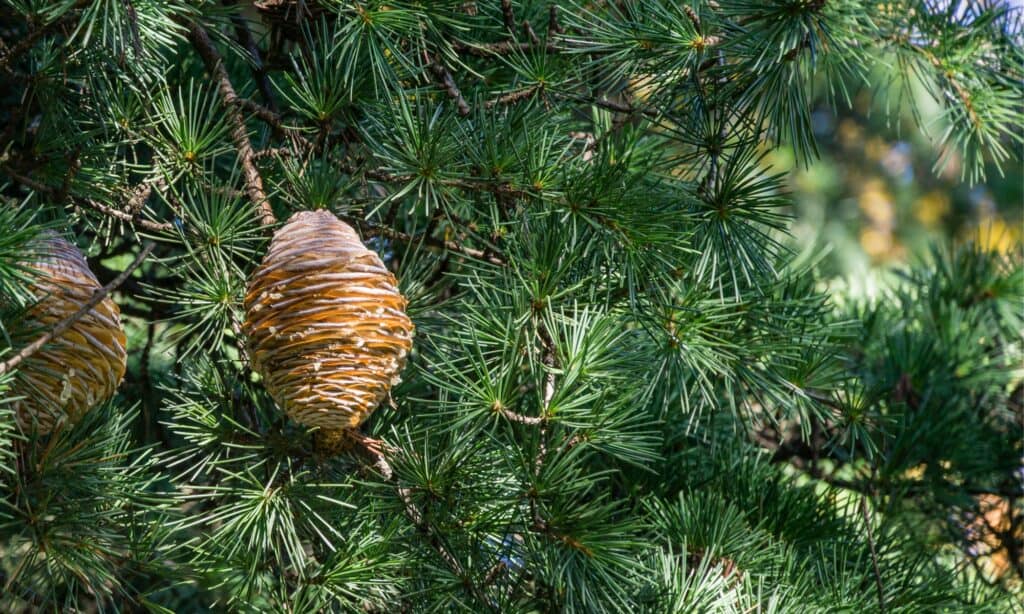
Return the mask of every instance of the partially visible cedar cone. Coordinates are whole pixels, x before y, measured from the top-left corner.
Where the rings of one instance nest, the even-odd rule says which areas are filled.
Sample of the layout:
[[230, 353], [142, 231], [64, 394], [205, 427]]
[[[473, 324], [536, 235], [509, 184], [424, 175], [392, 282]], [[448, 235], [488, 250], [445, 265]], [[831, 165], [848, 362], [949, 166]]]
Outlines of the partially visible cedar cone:
[[266, 256], [249, 281], [245, 300], [246, 318], [243, 328], [253, 368], [264, 378], [266, 389], [282, 409], [296, 421], [328, 431], [355, 428], [367, 418], [398, 381], [412, 345], [414, 325], [405, 313], [407, 301], [399, 292], [396, 281], [375, 252], [365, 248], [355, 231], [326, 210], [298, 212], [275, 233]]
[[[64, 420], [74, 423], [92, 407], [113, 395], [126, 370], [126, 336], [121, 324], [119, 308], [109, 297], [105, 297], [65, 332], [25, 360], [17, 370], [12, 392], [22, 398], [13, 403], [17, 419], [24, 430], [33, 426], [42, 434], [50, 433], [59, 421]], [[39, 301], [26, 312], [24, 327], [42, 334], [79, 310], [101, 286], [77, 248], [53, 232], [45, 231], [33, 241], [31, 248], [34, 259], [28, 265], [39, 273], [30, 289]]]

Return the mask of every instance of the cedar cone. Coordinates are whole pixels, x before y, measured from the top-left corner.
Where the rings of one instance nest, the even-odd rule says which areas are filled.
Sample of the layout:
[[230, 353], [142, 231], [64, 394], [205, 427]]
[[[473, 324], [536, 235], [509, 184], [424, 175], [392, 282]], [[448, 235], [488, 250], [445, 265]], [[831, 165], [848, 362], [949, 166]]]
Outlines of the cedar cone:
[[[61, 420], [76, 422], [92, 407], [113, 395], [126, 371], [126, 336], [121, 324], [119, 307], [106, 296], [62, 334], [25, 360], [17, 371], [13, 388], [14, 395], [24, 397], [13, 403], [17, 419], [23, 429], [29, 430], [34, 422], [38, 433], [50, 433]], [[28, 266], [38, 273], [30, 289], [39, 301], [25, 313], [25, 329], [47, 331], [79, 310], [101, 286], [82, 254], [75, 246], [51, 231], [44, 231], [33, 242], [31, 248], [36, 257]]]
[[358, 427], [386, 396], [397, 381], [412, 345], [414, 326], [406, 314], [407, 300], [399, 293], [396, 280], [376, 253], [365, 247], [354, 230], [326, 210], [297, 212], [275, 233], [266, 256], [249, 281], [245, 300], [246, 320], [243, 327], [253, 368], [262, 376], [269, 394], [290, 417], [305, 425], [331, 431]]

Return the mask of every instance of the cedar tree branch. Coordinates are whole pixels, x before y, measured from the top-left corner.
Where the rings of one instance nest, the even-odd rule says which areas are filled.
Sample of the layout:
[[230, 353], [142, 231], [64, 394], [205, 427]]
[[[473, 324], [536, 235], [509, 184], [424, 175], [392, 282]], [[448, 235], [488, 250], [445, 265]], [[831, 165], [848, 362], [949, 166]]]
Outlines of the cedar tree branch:
[[254, 161], [254, 153], [243, 118], [236, 106], [239, 99], [231, 83], [222, 58], [209, 37], [208, 33], [197, 23], [193, 23], [189, 32], [194, 46], [203, 60], [207, 69], [216, 80], [225, 105], [225, 111], [232, 126], [231, 136], [238, 154], [244, 177], [246, 191], [264, 226], [276, 224], [277, 220], [264, 190], [262, 180]]

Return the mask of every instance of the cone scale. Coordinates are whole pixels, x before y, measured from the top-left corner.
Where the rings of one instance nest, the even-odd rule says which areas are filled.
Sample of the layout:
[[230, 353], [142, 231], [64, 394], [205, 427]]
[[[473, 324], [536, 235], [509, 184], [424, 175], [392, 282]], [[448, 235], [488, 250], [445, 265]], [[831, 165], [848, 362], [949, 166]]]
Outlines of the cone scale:
[[398, 290], [396, 280], [375, 252], [364, 247], [355, 231], [328, 211], [297, 212], [275, 234], [263, 261], [250, 278], [245, 301], [246, 318], [243, 328], [253, 369], [262, 376], [267, 391], [286, 414], [303, 425], [334, 431], [358, 427], [387, 396], [392, 386], [397, 383], [412, 345], [414, 326], [405, 312], [407, 301]]
[[[35, 429], [40, 434], [50, 433], [61, 421], [76, 422], [91, 408], [113, 395], [126, 370], [126, 336], [121, 324], [119, 307], [106, 296], [66, 331], [23, 362], [17, 371], [13, 391], [20, 398], [13, 403], [18, 423], [25, 430]], [[82, 254], [74, 245], [52, 232], [46, 231], [35, 240], [31, 250], [38, 256], [29, 265], [38, 275], [30, 289], [39, 301], [27, 311], [23, 324], [27, 329], [45, 332], [78, 311], [101, 287]]]

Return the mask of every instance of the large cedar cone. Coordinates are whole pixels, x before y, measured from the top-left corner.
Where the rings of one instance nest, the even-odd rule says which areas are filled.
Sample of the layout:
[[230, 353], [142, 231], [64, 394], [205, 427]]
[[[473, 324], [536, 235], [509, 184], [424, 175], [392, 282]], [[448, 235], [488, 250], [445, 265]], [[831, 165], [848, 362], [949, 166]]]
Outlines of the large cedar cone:
[[[25, 360], [18, 369], [12, 392], [21, 398], [13, 404], [21, 428], [28, 430], [35, 424], [38, 433], [50, 433], [58, 422], [65, 419], [73, 424], [95, 405], [113, 395], [126, 371], [126, 336], [121, 324], [119, 307], [106, 296], [62, 334]], [[33, 261], [28, 265], [39, 274], [33, 280], [32, 291], [38, 300], [27, 312], [24, 321], [25, 329], [41, 335], [79, 310], [101, 286], [77, 248], [53, 232], [45, 231], [32, 244]]]
[[412, 345], [414, 326], [404, 311], [408, 301], [399, 293], [396, 280], [375, 252], [365, 248], [354, 230], [328, 211], [298, 212], [276, 232], [265, 257], [249, 281], [245, 302], [246, 316], [244, 331], [253, 368], [264, 378], [266, 389], [282, 409], [297, 422], [330, 431], [357, 427], [370, 415], [397, 382]]

